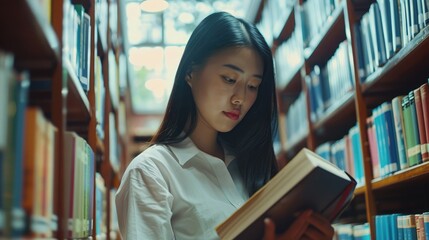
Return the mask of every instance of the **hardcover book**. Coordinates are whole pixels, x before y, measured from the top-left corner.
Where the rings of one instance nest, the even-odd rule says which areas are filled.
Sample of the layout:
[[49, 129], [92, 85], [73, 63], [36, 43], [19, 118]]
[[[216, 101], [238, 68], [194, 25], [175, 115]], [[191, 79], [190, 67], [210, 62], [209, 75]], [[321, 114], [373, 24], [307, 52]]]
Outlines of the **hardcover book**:
[[262, 239], [264, 230], [263, 218], [270, 217], [276, 224], [276, 229], [280, 232], [284, 231], [294, 220], [296, 213], [308, 209], [312, 209], [324, 216], [332, 222], [339, 216], [352, 200], [356, 182], [349, 174], [339, 168], [308, 149], [304, 148], [263, 187], [250, 198], [242, 207], [238, 209], [227, 219], [215, 228], [221, 239]]

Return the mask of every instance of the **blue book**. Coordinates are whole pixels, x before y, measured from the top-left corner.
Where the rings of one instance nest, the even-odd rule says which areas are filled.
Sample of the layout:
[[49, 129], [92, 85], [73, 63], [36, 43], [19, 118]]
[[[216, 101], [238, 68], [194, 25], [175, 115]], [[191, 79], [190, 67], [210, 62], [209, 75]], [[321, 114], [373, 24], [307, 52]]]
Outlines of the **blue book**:
[[410, 29], [411, 39], [415, 37], [418, 33], [420, 31], [419, 20], [418, 8], [417, 4], [417, 0], [410, 0], [409, 3], [409, 13], [410, 17], [409, 18], [410, 20], [409, 25]]
[[395, 213], [389, 215], [389, 221], [390, 235], [390, 239], [393, 240], [398, 240], [398, 228], [397, 221], [399, 214]]
[[425, 26], [429, 25], [429, 0], [421, 0], [422, 8], [422, 17], [423, 25]]
[[349, 130], [349, 134], [352, 145], [353, 161], [355, 172], [355, 178], [358, 184], [356, 185], [360, 186], [363, 186], [365, 182], [364, 180], [363, 165], [363, 161], [361, 148], [359, 130], [356, 124]]
[[23, 163], [25, 123], [25, 116], [28, 99], [28, 92], [30, 83], [28, 73], [24, 72], [17, 75], [17, 79], [14, 88], [16, 100], [16, 112], [14, 124], [14, 146], [15, 158], [13, 168], [13, 174], [12, 205], [12, 220], [15, 222], [12, 226], [12, 236], [21, 236], [25, 229], [25, 213], [22, 205], [23, 201], [23, 177], [24, 179], [23, 170], [24, 168]]
[[429, 212], [425, 212], [423, 213], [422, 213], [424, 225], [424, 231], [426, 239], [429, 239]]
[[312, 83], [312, 79], [311, 75], [306, 75], [304, 78], [308, 91], [310, 103], [310, 119], [312, 122], [316, 122], [318, 118], [316, 114], [316, 109], [318, 108], [317, 103], [315, 97], [315, 91], [314, 87]]
[[385, 42], [386, 58], [389, 59], [393, 56], [393, 48], [392, 29], [392, 25], [390, 7], [391, 3], [389, 3], [393, 0], [377, 0], [377, 1], [379, 5], [382, 23], [383, 34]]
[[404, 215], [403, 223], [404, 235], [404, 239], [409, 240], [417, 240], [416, 223], [414, 214], [409, 214], [411, 215]]
[[316, 153], [322, 157], [322, 158], [331, 162], [331, 144], [330, 142], [326, 142], [321, 144], [315, 149], [315, 151]]
[[400, 12], [399, 8], [400, 0], [392, 0], [390, 3], [390, 7], [392, 36], [392, 47], [394, 52], [398, 52], [401, 48], [402, 46], [401, 29]]
[[314, 91], [314, 99], [316, 103], [316, 110], [315, 108], [317, 118], [321, 118], [323, 116], [324, 112], [323, 93], [321, 78], [321, 71], [320, 66], [316, 65], [313, 67], [313, 71], [309, 74], [311, 75], [311, 80]]
[[409, 41], [409, 23], [408, 4], [408, 0], [400, 0], [400, 4], [399, 8], [400, 14], [401, 32], [402, 46], [403, 48]]
[[376, 239], [384, 240], [383, 239], [383, 228], [381, 219], [382, 215], [376, 215], [375, 218], [375, 231]]
[[406, 151], [407, 151], [405, 143], [404, 132], [404, 124], [403, 117], [402, 104], [402, 100], [403, 96], [398, 96], [394, 98], [393, 98], [391, 102], [392, 106], [392, 112], [394, 120], [394, 124], [396, 133], [396, 142], [398, 151], [399, 165], [399, 169], [404, 169], [408, 167], [408, 161]]
[[384, 123], [384, 130], [386, 134], [387, 137], [385, 138], [386, 144], [386, 150], [388, 157], [388, 170], [389, 174], [393, 173], [397, 171], [398, 171], [399, 167], [398, 151], [396, 143], [396, 135], [394, 127], [394, 123], [392, 111], [392, 107], [390, 102], [386, 102], [381, 105], [382, 112], [384, 115], [385, 122]]
[[361, 31], [361, 24], [362, 23], [358, 22], [352, 27], [354, 28], [355, 36], [356, 50], [358, 62], [358, 76], [361, 83], [363, 83], [367, 77], [366, 72], [366, 64], [365, 64], [367, 56], [366, 49], [365, 51], [364, 46]]
[[385, 177], [387, 174], [387, 163], [386, 156], [384, 139], [383, 130], [383, 118], [382, 120], [383, 115], [381, 113], [381, 107], [377, 106], [372, 112], [373, 119], [374, 123], [373, 125], [378, 152], [379, 165], [380, 171], [380, 177]]
[[404, 216], [400, 215], [398, 215], [397, 218], [397, 222], [398, 236], [398, 240], [405, 240], [404, 225]]
[[372, 42], [375, 48], [375, 52], [374, 50], [375, 56], [375, 65], [380, 67], [381, 66], [382, 66], [386, 63], [387, 59], [384, 35], [383, 34], [383, 29], [380, 8], [377, 2], [373, 2], [375, 3], [372, 3], [369, 10], [370, 18], [370, 26], [372, 37]]

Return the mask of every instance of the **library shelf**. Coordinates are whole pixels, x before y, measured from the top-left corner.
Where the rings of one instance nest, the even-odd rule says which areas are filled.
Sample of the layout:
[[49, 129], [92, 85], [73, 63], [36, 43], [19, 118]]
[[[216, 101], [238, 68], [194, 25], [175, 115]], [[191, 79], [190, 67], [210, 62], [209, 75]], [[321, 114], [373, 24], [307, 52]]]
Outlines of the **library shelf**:
[[66, 59], [63, 59], [63, 63], [64, 69], [66, 75], [68, 92], [67, 95], [67, 117], [68, 121], [73, 122], [81, 122], [87, 124], [91, 117], [90, 107], [88, 98], [83, 89], [79, 80], [77, 76], [72, 68], [70, 61]]
[[356, 121], [355, 96], [353, 91], [349, 91], [349, 92], [336, 101], [324, 112], [324, 116], [314, 123], [313, 122], [313, 127], [317, 144], [330, 140], [338, 139], [345, 135], [347, 132], [353, 125]]
[[91, 1], [92, 0], [71, 0], [71, 3], [74, 4], [79, 4], [83, 5], [85, 9], [91, 9], [92, 4]]
[[283, 147], [285, 152], [288, 157], [292, 157], [297, 154], [300, 149], [306, 146], [306, 144], [308, 136], [308, 132], [296, 137], [290, 141], [285, 140], [287, 141], [286, 142]]
[[[352, 77], [356, 87], [339, 99], [335, 99], [334, 104], [324, 111], [324, 116], [309, 124], [308, 134], [304, 136], [291, 136], [296, 140], [288, 143], [281, 137], [283, 149], [286, 153], [281, 156], [290, 159], [293, 155], [294, 149], [305, 147], [314, 150], [323, 143], [340, 139], [347, 135], [350, 129], [357, 124], [360, 135], [360, 149], [363, 158], [365, 185], [355, 190], [355, 198], [351, 204], [351, 214], [346, 215], [346, 220], [356, 223], [368, 222], [370, 229], [370, 237], [375, 240], [376, 227], [375, 216], [382, 214], [388, 214], [406, 212], [421, 212], [428, 211], [429, 187], [429, 161], [395, 173], [382, 179], [373, 179], [371, 158], [368, 146], [369, 142], [366, 121], [374, 109], [382, 103], [390, 100], [397, 96], [407, 94], [428, 81], [429, 71], [427, 67], [429, 63], [429, 26], [425, 27], [383, 65], [363, 80], [359, 80], [358, 55], [356, 40], [356, 28], [354, 27], [369, 10], [373, 0], [342, 0], [323, 26], [311, 40], [308, 46], [302, 46], [303, 50], [304, 64], [300, 72], [293, 72], [291, 79], [286, 85], [278, 89], [279, 106], [282, 114], [279, 118], [284, 118], [290, 104], [302, 90], [307, 96], [307, 102], [309, 97], [304, 80], [311, 73], [311, 69], [316, 65], [323, 67], [338, 47], [341, 42], [347, 40], [349, 45], [347, 47], [351, 63], [355, 65], [352, 70]], [[301, 12], [296, 10], [306, 1], [300, 0], [294, 8], [295, 28], [300, 27], [300, 16]], [[282, 38], [287, 38], [293, 26], [284, 26]], [[310, 107], [307, 106], [308, 120], [310, 121]], [[285, 24], [292, 24], [293, 20], [289, 19]]]
[[[15, 58], [15, 67], [19, 70], [26, 69], [31, 71], [50, 70], [51, 75], [58, 60], [60, 49], [59, 43], [54, 30], [47, 19], [43, 15], [37, 1], [29, 0], [16, 0], [14, 1], [5, 1], [6, 6], [0, 7], [0, 32], [4, 33], [0, 39], [0, 44], [1, 48], [14, 54]], [[28, 42], [31, 38], [31, 43]]]
[[408, 184], [413, 181], [424, 181], [429, 182], [429, 162], [425, 162], [397, 172], [392, 175], [382, 179], [374, 179], [372, 182], [372, 189], [375, 190], [386, 188], [396, 187], [400, 185], [404, 186]]
[[365, 81], [362, 85], [362, 91], [365, 97], [382, 92], [386, 92], [391, 91], [395, 93], [403, 94], [407, 92], [400, 93], [401, 90], [413, 89], [419, 86], [420, 82], [414, 80], [419, 79], [427, 80], [427, 67], [429, 64], [429, 60], [426, 49], [429, 49], [429, 26], [427, 26], [412, 39], [406, 46], [401, 49], [383, 66], [367, 77]]
[[364, 186], [359, 186], [361, 187], [357, 187], [354, 192], [355, 196], [360, 195], [364, 195], [366, 190], [366, 187]]
[[[291, 99], [295, 99], [299, 95], [302, 90], [302, 74], [301, 72], [303, 68], [303, 62], [301, 65], [291, 72], [290, 77], [287, 78], [284, 84], [281, 85], [279, 84], [276, 86], [278, 94], [282, 98], [287, 102], [291, 102]], [[280, 101], [280, 107], [280, 111], [284, 111], [285, 107], [281, 102], [283, 101]]]
[[295, 19], [294, 8], [290, 8], [285, 14], [287, 15], [287, 17], [283, 26], [283, 27], [276, 37], [275, 36], [274, 41], [275, 45], [282, 42], [286, 39], [289, 38], [294, 29], [295, 23]]
[[311, 66], [325, 62], [333, 53], [337, 48], [341, 41], [346, 39], [345, 31], [344, 16], [344, 1], [342, 4], [336, 8], [330, 17], [328, 17], [324, 26], [317, 35], [313, 37], [308, 46], [304, 50], [304, 56], [307, 63]]

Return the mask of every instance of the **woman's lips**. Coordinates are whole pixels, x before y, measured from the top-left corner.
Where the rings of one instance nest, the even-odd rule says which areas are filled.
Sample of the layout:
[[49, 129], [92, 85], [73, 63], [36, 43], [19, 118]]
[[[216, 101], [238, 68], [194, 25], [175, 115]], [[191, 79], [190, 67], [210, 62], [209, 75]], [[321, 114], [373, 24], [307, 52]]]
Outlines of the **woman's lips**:
[[224, 112], [224, 114], [228, 117], [233, 120], [238, 120], [240, 115], [241, 114], [237, 111], [232, 111], [230, 112]]

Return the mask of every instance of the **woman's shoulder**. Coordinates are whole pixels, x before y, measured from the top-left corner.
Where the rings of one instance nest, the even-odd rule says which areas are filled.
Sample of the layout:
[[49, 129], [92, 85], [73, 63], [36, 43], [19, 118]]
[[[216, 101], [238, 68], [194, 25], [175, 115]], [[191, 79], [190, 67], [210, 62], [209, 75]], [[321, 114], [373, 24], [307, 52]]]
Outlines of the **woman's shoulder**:
[[166, 159], [172, 157], [167, 145], [163, 144], [155, 144], [148, 147], [148, 148], [144, 150], [133, 159], [130, 164], [130, 167], [135, 166], [135, 167], [139, 166], [143, 166], [149, 164], [155, 164], [164, 162]]

